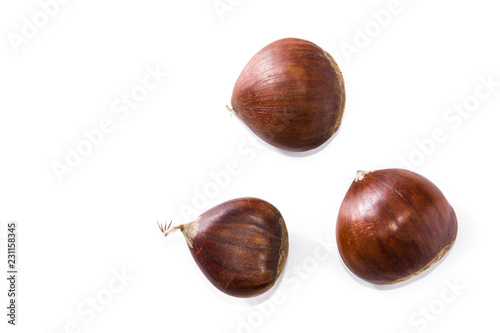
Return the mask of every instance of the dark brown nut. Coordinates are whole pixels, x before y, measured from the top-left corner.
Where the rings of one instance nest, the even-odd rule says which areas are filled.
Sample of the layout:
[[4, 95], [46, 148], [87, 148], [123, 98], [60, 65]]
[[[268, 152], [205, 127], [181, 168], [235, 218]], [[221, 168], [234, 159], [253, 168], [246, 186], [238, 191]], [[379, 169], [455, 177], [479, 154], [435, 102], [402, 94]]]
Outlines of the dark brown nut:
[[307, 151], [322, 145], [337, 131], [341, 123], [345, 105], [345, 90], [343, 76], [334, 59], [325, 51], [309, 41], [293, 38], [286, 38], [274, 42], [266, 46], [253, 57], [242, 71], [234, 87], [231, 102], [232, 108], [241, 120], [260, 138], [273, 146], [290, 151]]
[[359, 171], [344, 199], [338, 217], [336, 231], [337, 243], [342, 259], [350, 270], [360, 278], [374, 284], [390, 284], [403, 281], [424, 271], [443, 257], [453, 244], [457, 235], [457, 219], [453, 209], [439, 189], [430, 181], [414, 172], [398, 169], [388, 169], [371, 172]]
[[224, 293], [238, 297], [251, 297], [259, 295], [270, 289], [282, 273], [288, 254], [288, 232], [282, 215], [274, 206], [263, 200], [255, 198], [240, 198], [223, 203], [203, 213], [195, 221], [172, 228], [159, 226], [165, 236], [176, 230], [180, 230], [184, 235], [192, 255], [199, 267], [212, 284]]

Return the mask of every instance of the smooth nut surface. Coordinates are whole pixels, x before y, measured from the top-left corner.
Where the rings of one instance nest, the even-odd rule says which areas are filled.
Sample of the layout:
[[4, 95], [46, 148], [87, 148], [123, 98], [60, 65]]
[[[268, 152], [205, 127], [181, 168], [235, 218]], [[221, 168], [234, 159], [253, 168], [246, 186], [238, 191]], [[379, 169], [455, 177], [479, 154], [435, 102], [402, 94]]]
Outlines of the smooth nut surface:
[[386, 169], [367, 173], [359, 172], [347, 193], [339, 211], [336, 233], [338, 246], [342, 259], [350, 270], [359, 277], [374, 284], [388, 284], [400, 282], [420, 273], [442, 258], [455, 241], [457, 233], [457, 219], [453, 209], [439, 189], [427, 179], [413, 172], [399, 169]]
[[281, 149], [292, 151], [305, 151], [318, 147], [327, 141], [338, 129], [341, 123], [345, 105], [345, 94], [344, 79], [338, 66], [332, 57], [317, 45], [305, 40], [294, 38], [286, 38], [274, 42], [266, 46], [253, 57], [243, 70], [234, 87], [231, 103], [234, 111], [250, 129], [266, 142]]
[[274, 284], [283, 270], [288, 253], [288, 234], [285, 223], [281, 214], [274, 206], [263, 200], [255, 198], [240, 198], [223, 203], [205, 212], [190, 226], [190, 230], [182, 230], [185, 235], [192, 255], [198, 265], [208, 279], [220, 290], [230, 295], [240, 297], [250, 297], [259, 295], [270, 289]]

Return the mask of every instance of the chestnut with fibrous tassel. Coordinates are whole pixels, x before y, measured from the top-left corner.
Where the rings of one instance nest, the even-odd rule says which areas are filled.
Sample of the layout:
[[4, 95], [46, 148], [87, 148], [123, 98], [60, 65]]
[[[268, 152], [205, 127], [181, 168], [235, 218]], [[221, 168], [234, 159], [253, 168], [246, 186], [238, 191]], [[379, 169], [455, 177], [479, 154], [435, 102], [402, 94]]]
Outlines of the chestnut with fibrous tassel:
[[457, 220], [454, 210], [440, 190], [431, 181], [416, 173], [400, 169], [387, 169], [370, 172], [359, 171], [341, 205], [336, 228], [337, 242], [341, 257], [349, 269], [360, 278], [374, 284], [392, 284], [406, 280], [424, 271], [444, 256], [454, 243], [457, 233]]
[[295, 38], [286, 38], [274, 42], [266, 46], [253, 57], [242, 71], [234, 87], [231, 102], [231, 107], [240, 119], [258, 136], [267, 143], [285, 150], [298, 152], [310, 150], [323, 144], [337, 131], [341, 123], [345, 105], [345, 89], [343, 76], [337, 64], [330, 54], [311, 42]]
[[259, 295], [270, 289], [276, 282], [283, 270], [288, 254], [288, 232], [282, 215], [274, 206], [263, 200], [255, 198], [241, 198], [228, 201], [213, 208], [200, 215], [195, 221], [174, 227], [159, 226], [165, 236], [179, 229], [183, 234], [193, 257], [199, 267], [212, 284], [224, 293], [238, 297], [251, 297]]

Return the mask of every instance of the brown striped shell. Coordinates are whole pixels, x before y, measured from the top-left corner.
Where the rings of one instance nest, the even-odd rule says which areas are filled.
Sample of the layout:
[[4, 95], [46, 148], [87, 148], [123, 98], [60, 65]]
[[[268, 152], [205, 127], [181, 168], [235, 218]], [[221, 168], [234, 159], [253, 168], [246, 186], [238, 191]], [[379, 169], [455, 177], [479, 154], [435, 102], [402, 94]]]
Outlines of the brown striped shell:
[[288, 232], [281, 213], [271, 204], [263, 200], [255, 198], [241, 198], [225, 202], [205, 212], [195, 221], [180, 227], [186, 239], [193, 257], [202, 271], [212, 284], [225, 293], [239, 297], [252, 297], [263, 293], [272, 287], [282, 272], [288, 253]]
[[292, 151], [306, 151], [322, 145], [337, 131], [341, 123], [345, 104], [345, 90], [343, 77], [339, 68], [334, 59], [325, 51], [313, 43], [298, 38], [286, 38], [274, 42], [266, 46], [253, 57], [242, 71], [234, 87], [231, 102], [233, 109], [238, 116], [255, 134], [268, 143], [282, 149]]
[[347, 193], [339, 211], [336, 230], [337, 242], [342, 259], [350, 270], [359, 277], [374, 284], [390, 284], [403, 281], [422, 272], [443, 257], [455, 241], [457, 233], [457, 219], [453, 209], [439, 189], [427, 179], [413, 172], [399, 169], [388, 169], [370, 172], [359, 172]]

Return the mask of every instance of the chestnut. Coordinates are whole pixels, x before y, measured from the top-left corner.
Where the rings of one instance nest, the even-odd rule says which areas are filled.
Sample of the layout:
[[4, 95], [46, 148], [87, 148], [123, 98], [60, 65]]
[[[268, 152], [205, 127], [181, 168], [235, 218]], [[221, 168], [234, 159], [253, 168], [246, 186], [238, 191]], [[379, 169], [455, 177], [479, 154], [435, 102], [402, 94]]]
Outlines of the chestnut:
[[271, 43], [258, 52], [243, 69], [234, 87], [231, 100], [231, 107], [239, 118], [258, 136], [267, 143], [285, 150], [298, 152], [310, 150], [323, 144], [337, 131], [341, 123], [345, 105], [345, 89], [343, 76], [337, 64], [331, 55], [312, 42], [295, 38], [286, 38]]
[[282, 215], [274, 206], [263, 200], [255, 198], [240, 198], [225, 202], [201, 214], [195, 221], [174, 227], [159, 226], [165, 236], [179, 229], [183, 234], [194, 259], [204, 274], [215, 287], [229, 295], [239, 297], [251, 297], [259, 295], [270, 289], [282, 273], [288, 254], [288, 232]]
[[346, 266], [358, 277], [373, 284], [392, 284], [406, 280], [424, 271], [444, 256], [454, 243], [457, 235], [457, 220], [454, 210], [440, 190], [430, 181], [417, 173], [400, 169], [388, 169], [369, 172], [359, 171], [348, 191], [341, 205], [336, 226], [336, 236], [339, 252]]

